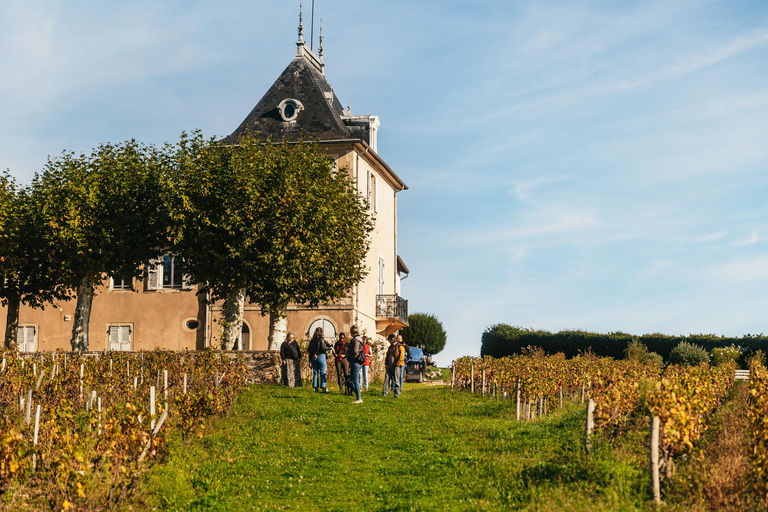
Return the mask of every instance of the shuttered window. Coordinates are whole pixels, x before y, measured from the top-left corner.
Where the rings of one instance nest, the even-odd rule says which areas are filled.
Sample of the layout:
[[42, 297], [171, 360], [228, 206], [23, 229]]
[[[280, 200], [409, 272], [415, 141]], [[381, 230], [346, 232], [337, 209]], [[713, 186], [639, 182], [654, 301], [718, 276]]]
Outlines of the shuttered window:
[[109, 349], [113, 351], [131, 351], [131, 325], [113, 325], [109, 327]]
[[381, 257], [379, 257], [379, 269], [378, 290], [378, 294], [383, 296], [384, 292], [384, 259]]
[[19, 352], [34, 352], [36, 348], [36, 326], [19, 326], [17, 330], [17, 344]]

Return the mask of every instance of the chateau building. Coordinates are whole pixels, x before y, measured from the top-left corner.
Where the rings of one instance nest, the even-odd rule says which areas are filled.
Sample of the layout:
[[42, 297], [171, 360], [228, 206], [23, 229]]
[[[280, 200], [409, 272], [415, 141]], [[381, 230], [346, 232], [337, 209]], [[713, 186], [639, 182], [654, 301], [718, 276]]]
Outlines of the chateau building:
[[[353, 323], [374, 340], [381, 339], [407, 325], [407, 301], [401, 297], [400, 282], [409, 271], [397, 253], [397, 193], [408, 188], [377, 152], [378, 117], [371, 115], [354, 115], [342, 105], [325, 77], [322, 38], [316, 55], [306, 44], [300, 23], [296, 56], [240, 125], [224, 142], [235, 143], [242, 134], [255, 133], [264, 141], [315, 139], [335, 160], [337, 168], [348, 172], [376, 218], [366, 262], [369, 274], [341, 300], [315, 309], [292, 303], [288, 308], [287, 329], [299, 338], [309, 337], [317, 326], [323, 327], [327, 338], [335, 337], [338, 332], [348, 332]], [[178, 262], [173, 255], [163, 255], [149, 266], [143, 280], [108, 279], [96, 292], [90, 318], [89, 350], [201, 349], [219, 343], [221, 304], [208, 304], [196, 293], [201, 287], [187, 281], [178, 269]], [[18, 332], [19, 350], [26, 351], [69, 350], [76, 300], [69, 300], [38, 311], [22, 305]], [[243, 350], [264, 350], [268, 348], [269, 316], [262, 316], [259, 305], [246, 303], [241, 341], [236, 348]], [[0, 329], [5, 330], [5, 311], [0, 314]]]

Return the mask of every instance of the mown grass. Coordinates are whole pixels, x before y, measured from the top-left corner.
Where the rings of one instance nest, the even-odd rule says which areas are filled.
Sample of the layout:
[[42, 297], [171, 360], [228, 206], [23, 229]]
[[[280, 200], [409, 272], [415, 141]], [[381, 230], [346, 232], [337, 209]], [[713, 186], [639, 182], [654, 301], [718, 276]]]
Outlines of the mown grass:
[[213, 510], [415, 510], [638, 510], [647, 508], [645, 468], [617, 459], [611, 444], [600, 444], [592, 456], [583, 455], [583, 407], [572, 405], [550, 417], [530, 422], [515, 422], [514, 402], [481, 398], [439, 387], [407, 385], [399, 399], [374, 393], [365, 395], [363, 405], [351, 405], [352, 398], [340, 394], [319, 395], [306, 388], [296, 389], [257, 385], [244, 392], [228, 418], [215, 420], [208, 435], [189, 444], [176, 444], [164, 465], [153, 468], [126, 509]]

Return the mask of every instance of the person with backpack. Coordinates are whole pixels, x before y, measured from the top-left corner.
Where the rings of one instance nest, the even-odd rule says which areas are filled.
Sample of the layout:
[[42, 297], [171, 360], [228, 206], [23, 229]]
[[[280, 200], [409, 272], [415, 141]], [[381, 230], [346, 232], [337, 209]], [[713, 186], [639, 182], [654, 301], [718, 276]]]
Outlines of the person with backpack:
[[402, 335], [398, 333], [397, 338], [397, 343], [404, 348], [404, 360], [403, 364], [401, 368], [401, 380], [400, 378], [401, 386], [405, 381], [405, 375], [406, 365], [407, 361], [411, 359], [411, 354], [410, 347], [405, 343]]
[[326, 352], [332, 348], [329, 343], [325, 341], [322, 327], [316, 328], [308, 347], [309, 361], [313, 369], [313, 387], [315, 392], [322, 390], [322, 393], [328, 393], [326, 385], [327, 366], [326, 356]]
[[394, 334], [389, 334], [388, 339], [390, 344], [385, 357], [385, 375], [383, 392], [383, 396], [387, 396], [389, 391], [390, 384], [392, 384], [393, 395], [396, 399], [399, 395], [401, 390], [401, 368], [404, 363], [404, 350], [402, 346], [398, 344]]
[[350, 329], [350, 335], [352, 338], [347, 349], [346, 358], [348, 362], [350, 370], [350, 380], [354, 391], [356, 395], [356, 399], [352, 404], [358, 404], [363, 403], [361, 398], [360, 375], [361, 369], [366, 358], [364, 348], [364, 344], [362, 338], [359, 334], [358, 326], [352, 326]]

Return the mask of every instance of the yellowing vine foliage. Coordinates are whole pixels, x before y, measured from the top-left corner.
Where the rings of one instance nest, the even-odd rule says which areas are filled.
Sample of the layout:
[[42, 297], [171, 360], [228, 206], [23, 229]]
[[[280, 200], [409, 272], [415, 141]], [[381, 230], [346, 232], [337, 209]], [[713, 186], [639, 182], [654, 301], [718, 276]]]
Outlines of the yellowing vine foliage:
[[[163, 456], [169, 434], [176, 429], [184, 436], [200, 434], [206, 417], [226, 413], [245, 384], [247, 368], [242, 358], [230, 359], [212, 351], [182, 353], [156, 350], [151, 352], [74, 355], [62, 353], [50, 353], [21, 356], [13, 352], [1, 353], [6, 365], [0, 373], [0, 494], [10, 486], [26, 485], [31, 495], [47, 502], [52, 510], [99, 510], [111, 507], [132, 490], [137, 478], [149, 464]], [[168, 370], [167, 419], [155, 437], [150, 436], [151, 421], [157, 421], [166, 407], [163, 380], [163, 370]], [[34, 445], [34, 415], [38, 403], [41, 407], [38, 443]], [[26, 423], [27, 406], [20, 407], [21, 399], [27, 400], [29, 390], [33, 391], [30, 425]], [[150, 386], [156, 386], [156, 416], [150, 417]], [[183, 373], [188, 375], [187, 394], [183, 393]], [[101, 411], [97, 400], [92, 400], [92, 391], [101, 399]], [[138, 460], [149, 444], [144, 460]]]
[[[704, 431], [706, 418], [723, 399], [733, 384], [735, 364], [731, 363], [712, 367], [706, 364], [696, 367], [671, 365], [664, 370], [654, 362], [644, 363], [634, 359], [618, 360], [586, 354], [566, 360], [563, 354], [547, 355], [541, 350], [531, 350], [527, 354], [498, 358], [487, 357], [482, 358], [464, 357], [454, 361], [454, 385], [464, 389], [471, 388], [471, 375], [474, 368], [475, 387], [479, 389], [483, 369], [491, 383], [514, 397], [519, 381], [522, 402], [539, 399], [552, 400], [561, 392], [577, 401], [582, 393], [596, 402], [593, 417], [595, 429], [613, 436], [620, 434], [626, 427], [631, 416], [643, 405], [641, 387], [649, 389], [645, 396], [651, 415], [659, 416], [661, 427], [660, 446], [662, 461], [670, 474], [672, 458], [689, 450]], [[765, 441], [761, 448], [764, 464], [768, 462], [768, 398], [768, 394], [763, 394], [761, 419]]]
[[762, 498], [768, 500], [768, 372], [760, 360], [755, 359], [750, 366], [749, 398], [747, 415], [750, 423], [752, 438], [752, 450], [753, 466], [755, 473], [755, 479], [754, 483], [757, 491]]

